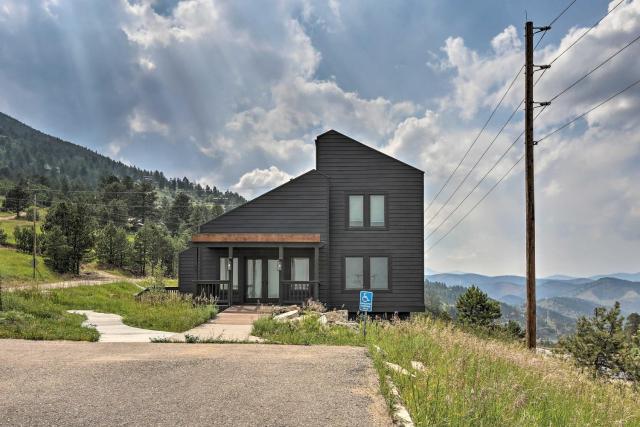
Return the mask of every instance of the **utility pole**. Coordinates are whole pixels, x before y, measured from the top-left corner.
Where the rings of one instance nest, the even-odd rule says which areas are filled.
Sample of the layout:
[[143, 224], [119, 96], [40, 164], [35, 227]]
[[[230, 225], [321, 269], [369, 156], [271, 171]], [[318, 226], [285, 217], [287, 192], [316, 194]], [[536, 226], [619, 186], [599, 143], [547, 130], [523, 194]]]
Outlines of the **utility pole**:
[[37, 207], [37, 197], [35, 191], [33, 201], [34, 204], [33, 209], [33, 261], [32, 259], [33, 265], [33, 279], [36, 280], [36, 259], [37, 237], [36, 229]]
[[534, 102], [533, 91], [534, 84], [533, 77], [535, 69], [548, 69], [549, 65], [535, 66], [533, 60], [534, 47], [533, 42], [534, 30], [547, 31], [552, 27], [534, 27], [532, 21], [527, 21], [525, 27], [525, 188], [526, 222], [526, 309], [527, 313], [526, 320], [526, 344], [529, 349], [534, 349], [536, 345], [536, 285], [535, 262], [535, 235], [534, 170], [534, 124], [533, 110], [536, 106], [548, 106], [550, 102]]
[[534, 70], [533, 57], [533, 22], [527, 20], [525, 28], [525, 193], [526, 215], [526, 305], [527, 310], [526, 327], [526, 342], [529, 349], [536, 348], [536, 308], [535, 285], [535, 220], [534, 197], [534, 168], [533, 147], [534, 143], [533, 120], [533, 74]]

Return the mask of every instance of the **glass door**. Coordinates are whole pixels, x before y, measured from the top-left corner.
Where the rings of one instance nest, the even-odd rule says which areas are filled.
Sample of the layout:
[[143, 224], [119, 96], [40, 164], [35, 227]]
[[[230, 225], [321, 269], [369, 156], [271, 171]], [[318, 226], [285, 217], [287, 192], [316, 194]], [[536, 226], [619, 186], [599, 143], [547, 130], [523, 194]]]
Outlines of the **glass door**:
[[246, 282], [247, 280], [247, 299], [262, 299], [262, 288], [263, 284], [262, 275], [262, 259], [247, 259]]
[[268, 299], [279, 299], [280, 287], [279, 278], [278, 259], [268, 259], [268, 275], [267, 279], [268, 287]]

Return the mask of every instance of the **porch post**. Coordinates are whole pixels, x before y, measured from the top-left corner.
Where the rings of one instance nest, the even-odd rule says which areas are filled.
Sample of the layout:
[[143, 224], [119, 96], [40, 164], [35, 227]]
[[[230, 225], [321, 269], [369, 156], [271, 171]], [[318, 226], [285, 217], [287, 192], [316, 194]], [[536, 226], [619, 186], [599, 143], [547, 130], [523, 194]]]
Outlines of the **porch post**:
[[283, 305], [283, 282], [284, 276], [283, 272], [284, 268], [284, 250], [283, 246], [279, 246], [278, 249], [278, 255], [279, 277], [279, 305]]
[[233, 292], [234, 271], [233, 266], [233, 248], [231, 245], [228, 249], [228, 276], [229, 280], [228, 287], [228, 305], [230, 308], [232, 304]]
[[314, 278], [313, 297], [315, 301], [319, 301], [319, 249], [316, 245], [316, 247], [314, 247]]

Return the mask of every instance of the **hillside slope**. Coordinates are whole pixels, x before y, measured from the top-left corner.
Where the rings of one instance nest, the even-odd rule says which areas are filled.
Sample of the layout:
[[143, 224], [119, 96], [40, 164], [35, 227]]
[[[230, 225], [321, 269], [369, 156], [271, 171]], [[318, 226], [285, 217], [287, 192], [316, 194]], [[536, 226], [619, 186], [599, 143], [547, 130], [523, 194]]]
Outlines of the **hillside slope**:
[[[86, 148], [43, 133], [7, 115], [0, 112], [0, 182], [4, 179], [15, 182], [24, 179], [55, 189], [71, 188], [76, 189], [95, 189], [102, 177], [113, 175], [120, 178], [129, 177], [134, 180], [151, 179], [159, 189], [182, 190], [204, 193], [204, 189], [198, 184], [191, 182], [186, 178], [169, 179], [160, 171], [145, 170], [117, 161]], [[206, 193], [225, 200], [223, 204], [236, 206], [245, 202], [244, 198], [236, 193], [230, 192], [222, 192], [215, 187]]]

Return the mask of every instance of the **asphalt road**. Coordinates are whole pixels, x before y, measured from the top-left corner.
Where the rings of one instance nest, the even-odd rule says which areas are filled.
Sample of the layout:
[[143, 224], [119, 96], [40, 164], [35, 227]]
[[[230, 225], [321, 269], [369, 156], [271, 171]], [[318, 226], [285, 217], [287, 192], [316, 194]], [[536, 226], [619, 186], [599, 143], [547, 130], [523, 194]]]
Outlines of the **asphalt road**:
[[391, 424], [384, 402], [378, 391], [376, 374], [363, 348], [315, 346], [311, 347], [252, 344], [180, 344], [38, 342], [14, 340], [0, 340], [0, 425], [95, 425], [149, 425], [310, 426], [370, 426]]

